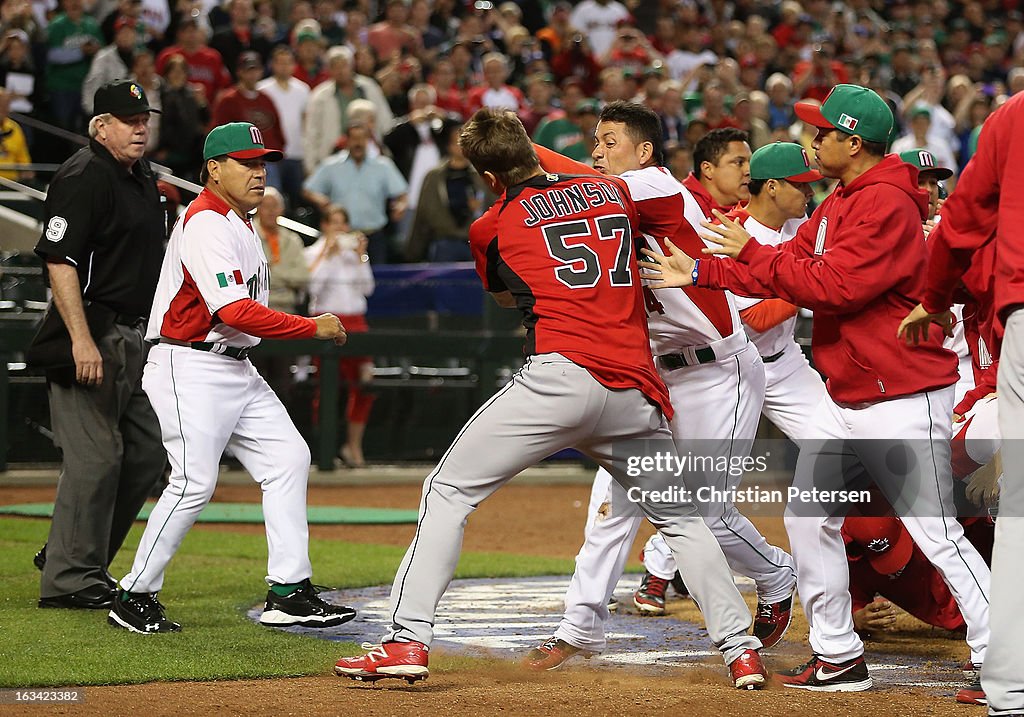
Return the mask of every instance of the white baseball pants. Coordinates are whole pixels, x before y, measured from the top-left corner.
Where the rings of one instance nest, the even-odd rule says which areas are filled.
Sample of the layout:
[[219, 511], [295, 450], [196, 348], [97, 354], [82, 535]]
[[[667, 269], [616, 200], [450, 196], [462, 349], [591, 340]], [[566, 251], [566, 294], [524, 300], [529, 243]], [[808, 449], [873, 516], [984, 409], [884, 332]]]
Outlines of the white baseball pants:
[[129, 574], [120, 580], [120, 587], [129, 592], [158, 592], [162, 587], [165, 569], [216, 487], [221, 456], [226, 446], [261, 487], [269, 553], [267, 583], [297, 583], [313, 575], [308, 555], [308, 528], [306, 514], [306, 490], [310, 461], [310, 451], [278, 398], [250, 362], [189, 348], [159, 344], [150, 351], [142, 383], [160, 422], [162, 437], [171, 468], [169, 483], [151, 513]]
[[[800, 348], [794, 341], [785, 347], [782, 357], [772, 362], [763, 364], [766, 381], [764, 401], [761, 412], [791, 440], [796, 441], [801, 437], [805, 422], [817, 407], [826, 392], [823, 380], [810, 365]], [[655, 533], [648, 541], [644, 549], [644, 568], [652, 574], [663, 579], [672, 579], [676, 571], [675, 563], [659, 536]], [[784, 598], [771, 595], [767, 601], [772, 602]]]
[[[633, 439], [658, 439], [658, 450], [672, 450], [671, 434], [661, 412], [636, 390], [608, 390], [584, 369], [557, 353], [532, 356], [522, 370], [471, 417], [425, 482], [416, 534], [398, 570], [391, 595], [392, 627], [384, 640], [431, 642], [436, 608], [455, 571], [467, 518], [481, 502], [525, 468], [562, 449], [575, 446], [610, 472], [618, 480], [626, 480], [626, 456], [617, 442]], [[693, 505], [688, 503], [640, 505], [647, 517], [663, 534], [688, 578], [688, 587], [701, 607], [711, 639], [729, 664], [747, 649], [758, 649], [760, 642], [748, 634], [751, 617], [735, 585], [722, 551]]]
[[[967, 638], [972, 661], [982, 663], [989, 640], [988, 605], [991, 572], [964, 534], [953, 507], [950, 444], [953, 386], [855, 408], [839, 406], [826, 395], [806, 425], [807, 438], [802, 442], [793, 485], [798, 488], [865, 488], [872, 479], [899, 513], [916, 544], [942, 575], [957, 602], [968, 626]], [[863, 654], [863, 645], [853, 626], [847, 558], [840, 530], [846, 516], [842, 506], [834, 503], [830, 514], [823, 513], [829, 506], [815, 508], [789, 503], [785, 520], [797, 567], [799, 595], [810, 626], [810, 644], [813, 652], [831, 661], [845, 661]], [[903, 470], [907, 465], [917, 466], [916, 471]], [[909, 500], [912, 504], [909, 510], [900, 510]]]

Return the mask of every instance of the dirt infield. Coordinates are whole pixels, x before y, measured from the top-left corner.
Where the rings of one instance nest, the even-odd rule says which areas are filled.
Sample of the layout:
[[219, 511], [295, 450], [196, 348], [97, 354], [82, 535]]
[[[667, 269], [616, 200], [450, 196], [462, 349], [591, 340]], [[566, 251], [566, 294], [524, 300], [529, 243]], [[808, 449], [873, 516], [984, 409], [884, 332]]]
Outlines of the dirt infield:
[[[707, 668], [639, 668], [575, 661], [566, 671], [539, 675], [524, 672], [509, 660], [478, 660], [456, 670], [434, 670], [430, 679], [411, 688], [398, 681], [373, 687], [335, 678], [326, 664], [323, 676], [280, 680], [136, 685], [88, 688], [85, 704], [47, 707], [47, 714], [106, 715], [133, 712], [145, 714], [351, 714], [374, 715], [457, 714], [467, 717], [500, 714], [648, 715], [655, 713], [706, 715], [776, 715], [850, 717], [921, 715], [968, 717], [984, 715], [984, 709], [955, 705], [952, 696], [912, 687], [890, 688], [866, 693], [827, 695], [772, 688], [761, 693], [740, 693], [730, 688], [724, 668], [710, 661]], [[569, 558], [577, 551], [581, 538], [589, 487], [584, 485], [511, 485], [498, 492], [471, 517], [463, 549]], [[907, 632], [868, 643], [873, 654], [913, 654], [937, 672], [956, 679], [953, 667], [968, 656], [963, 641], [948, 639], [906, 616], [900, 623]], [[415, 509], [419, 500], [418, 484], [375, 486], [311, 486], [309, 503]], [[311, 535], [318, 538], [404, 546], [410, 541], [415, 526], [312, 526]], [[767, 659], [770, 668], [792, 667], [795, 655], [808, 655], [806, 624], [799, 613], [781, 655]], [[54, 487], [0, 487], [0, 503], [43, 501], [53, 498]], [[260, 493], [256, 485], [229, 485], [217, 489], [216, 501], [259, 501]], [[770, 541], [788, 545], [780, 519], [756, 520]], [[198, 525], [195, 530], [263, 533], [262, 525]], [[672, 617], [699, 621], [697, 610], [689, 603], [675, 602]], [[3, 707], [4, 714], [41, 713], [38, 707]], [[644, 529], [638, 539], [638, 547], [651, 531]]]

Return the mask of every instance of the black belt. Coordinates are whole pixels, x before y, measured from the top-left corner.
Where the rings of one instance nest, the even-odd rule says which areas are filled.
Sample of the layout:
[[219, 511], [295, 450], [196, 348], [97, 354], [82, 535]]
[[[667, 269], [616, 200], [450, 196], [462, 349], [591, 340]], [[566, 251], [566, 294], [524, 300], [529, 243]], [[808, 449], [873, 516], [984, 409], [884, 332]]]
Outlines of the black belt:
[[252, 347], [239, 347], [213, 342], [187, 342], [164, 338], [154, 340], [154, 344], [163, 343], [169, 345], [187, 347], [196, 350], [208, 352], [220, 355], [224, 355], [240, 361], [247, 359]]
[[131, 327], [135, 327], [147, 321], [147, 317], [143, 316], [118, 313], [114, 318], [114, 323], [120, 325]]
[[710, 347], [703, 347], [694, 350], [695, 361], [686, 354], [681, 353], [675, 354], [668, 354], [659, 356], [658, 360], [665, 369], [674, 370], [687, 366], [711, 363], [717, 360], [714, 350]]
[[777, 361], [782, 358], [785, 353], [785, 349], [784, 349], [774, 354], [763, 358], [762, 359], [763, 363], [772, 363]]

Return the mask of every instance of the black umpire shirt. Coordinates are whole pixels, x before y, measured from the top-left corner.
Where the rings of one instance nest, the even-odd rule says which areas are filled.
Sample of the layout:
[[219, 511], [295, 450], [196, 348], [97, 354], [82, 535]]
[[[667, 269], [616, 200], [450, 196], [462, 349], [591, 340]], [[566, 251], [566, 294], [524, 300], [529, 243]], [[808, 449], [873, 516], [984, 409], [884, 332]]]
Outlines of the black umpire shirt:
[[165, 217], [155, 178], [148, 161], [140, 159], [128, 170], [116, 160], [106, 148], [93, 139], [62, 165], [52, 179], [45, 204], [44, 231], [34, 251], [43, 258], [69, 263], [76, 266], [84, 298], [126, 315], [147, 316], [151, 309], [164, 253]]

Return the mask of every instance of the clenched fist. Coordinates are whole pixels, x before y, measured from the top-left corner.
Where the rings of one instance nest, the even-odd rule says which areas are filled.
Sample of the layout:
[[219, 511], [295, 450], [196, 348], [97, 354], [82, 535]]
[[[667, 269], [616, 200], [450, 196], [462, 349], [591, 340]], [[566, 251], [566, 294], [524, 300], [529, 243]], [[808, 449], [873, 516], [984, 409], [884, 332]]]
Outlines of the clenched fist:
[[333, 314], [325, 313], [313, 318], [317, 328], [313, 338], [323, 340], [332, 340], [338, 345], [344, 345], [347, 340], [347, 334], [345, 329], [338, 317]]

